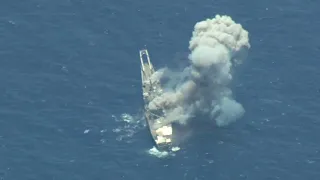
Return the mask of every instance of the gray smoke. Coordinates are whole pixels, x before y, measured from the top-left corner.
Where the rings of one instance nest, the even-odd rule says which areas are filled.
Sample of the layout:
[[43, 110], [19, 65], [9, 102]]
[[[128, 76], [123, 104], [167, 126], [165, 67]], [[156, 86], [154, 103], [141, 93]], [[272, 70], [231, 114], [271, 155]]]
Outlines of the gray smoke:
[[184, 124], [197, 113], [201, 112], [209, 114], [211, 118], [215, 120], [218, 126], [222, 126], [227, 125], [241, 117], [245, 111], [241, 104], [233, 99], [232, 92], [228, 86], [232, 79], [232, 69], [238, 64], [242, 62], [245, 58], [245, 54], [250, 47], [248, 33], [240, 24], [236, 24], [229, 16], [222, 16], [218, 15], [214, 18], [199, 22], [195, 25], [192, 37], [189, 43], [189, 48], [191, 52], [189, 58], [191, 65], [187, 67], [180, 73], [174, 72], [167, 69], [161, 69], [156, 72], [152, 78], [152, 81], [160, 81], [160, 79], [165, 77], [170, 79], [167, 84], [162, 85], [166, 88], [162, 94], [152, 100], [148, 106], [152, 111], [161, 108], [165, 109], [166, 115], [162, 123], [178, 122]]

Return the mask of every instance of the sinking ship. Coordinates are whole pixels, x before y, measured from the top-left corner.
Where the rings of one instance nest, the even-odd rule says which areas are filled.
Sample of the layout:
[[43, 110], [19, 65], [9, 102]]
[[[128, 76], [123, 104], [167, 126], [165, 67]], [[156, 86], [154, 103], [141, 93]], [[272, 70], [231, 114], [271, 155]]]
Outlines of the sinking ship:
[[141, 69], [142, 88], [144, 103], [144, 112], [147, 125], [152, 136], [154, 142], [156, 146], [159, 150], [167, 150], [165, 151], [171, 150], [175, 151], [178, 150], [178, 147], [173, 147], [172, 141], [173, 133], [172, 123], [163, 124], [163, 120], [165, 116], [165, 109], [160, 107], [156, 110], [152, 110], [148, 108], [149, 103], [156, 97], [161, 95], [163, 91], [159, 79], [153, 79], [151, 78], [155, 70], [152, 64], [147, 50], [145, 49], [140, 50]]

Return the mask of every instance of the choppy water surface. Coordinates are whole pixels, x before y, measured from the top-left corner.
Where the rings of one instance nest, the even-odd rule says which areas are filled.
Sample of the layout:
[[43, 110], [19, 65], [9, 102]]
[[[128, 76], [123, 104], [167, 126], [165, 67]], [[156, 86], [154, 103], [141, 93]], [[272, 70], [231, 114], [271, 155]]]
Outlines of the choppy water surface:
[[[318, 139], [320, 124], [318, 119], [320, 98], [318, 80], [320, 75], [317, 69], [319, 56], [318, 20], [319, 14], [317, 1], [270, 1], [266, 2], [202, 1], [74, 1], [59, 0], [53, 1], [15, 1], [4, 1], [0, 7], [0, 57], [1, 61], [0, 78], [2, 92], [0, 103], [0, 179], [8, 180], [27, 179], [206, 179], [281, 179], [286, 180], [319, 179], [320, 147]], [[165, 154], [155, 150], [144, 122], [142, 110], [143, 104], [142, 100], [138, 51], [142, 48], [147, 47], [156, 68], [169, 67], [184, 67], [188, 65], [189, 43], [195, 23], [213, 17], [217, 14], [228, 15], [249, 32], [250, 44], [249, 56], [234, 72], [231, 88], [235, 98], [245, 109], [244, 115], [235, 122], [223, 127], [216, 126], [214, 122], [199, 116], [192, 118], [192, 134], [181, 146], [181, 150], [173, 154]]]

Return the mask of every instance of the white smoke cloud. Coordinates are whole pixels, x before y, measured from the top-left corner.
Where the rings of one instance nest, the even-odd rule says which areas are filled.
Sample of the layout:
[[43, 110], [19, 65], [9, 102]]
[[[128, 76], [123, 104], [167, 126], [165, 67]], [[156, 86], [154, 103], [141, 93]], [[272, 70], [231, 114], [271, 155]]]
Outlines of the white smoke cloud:
[[200, 112], [207, 113], [211, 118], [215, 120], [218, 126], [224, 126], [235, 121], [243, 115], [245, 111], [241, 104], [233, 99], [231, 90], [228, 86], [232, 79], [232, 69], [238, 64], [242, 62], [245, 58], [243, 55], [250, 47], [248, 33], [241, 25], [236, 23], [228, 16], [223, 16], [217, 15], [215, 18], [206, 20], [196, 23], [191, 39], [189, 43], [189, 48], [191, 52], [189, 56], [190, 66], [186, 67], [182, 72], [173, 72], [167, 69], [160, 69], [152, 77], [152, 81], [157, 81], [164, 77], [169, 79], [168, 83], [163, 85], [166, 88], [160, 96], [154, 98], [147, 106], [152, 110], [157, 110], [163, 108], [166, 115], [162, 123], [178, 122], [185, 125], [191, 117]]

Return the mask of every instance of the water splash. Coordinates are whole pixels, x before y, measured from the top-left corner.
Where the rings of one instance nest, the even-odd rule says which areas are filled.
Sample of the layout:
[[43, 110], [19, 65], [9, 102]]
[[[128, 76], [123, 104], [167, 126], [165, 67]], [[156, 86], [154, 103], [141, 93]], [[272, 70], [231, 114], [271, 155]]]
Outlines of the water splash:
[[158, 158], [166, 158], [171, 156], [175, 156], [176, 155], [172, 152], [164, 151], [159, 151], [154, 145], [153, 148], [152, 148], [147, 151], [148, 154]]

